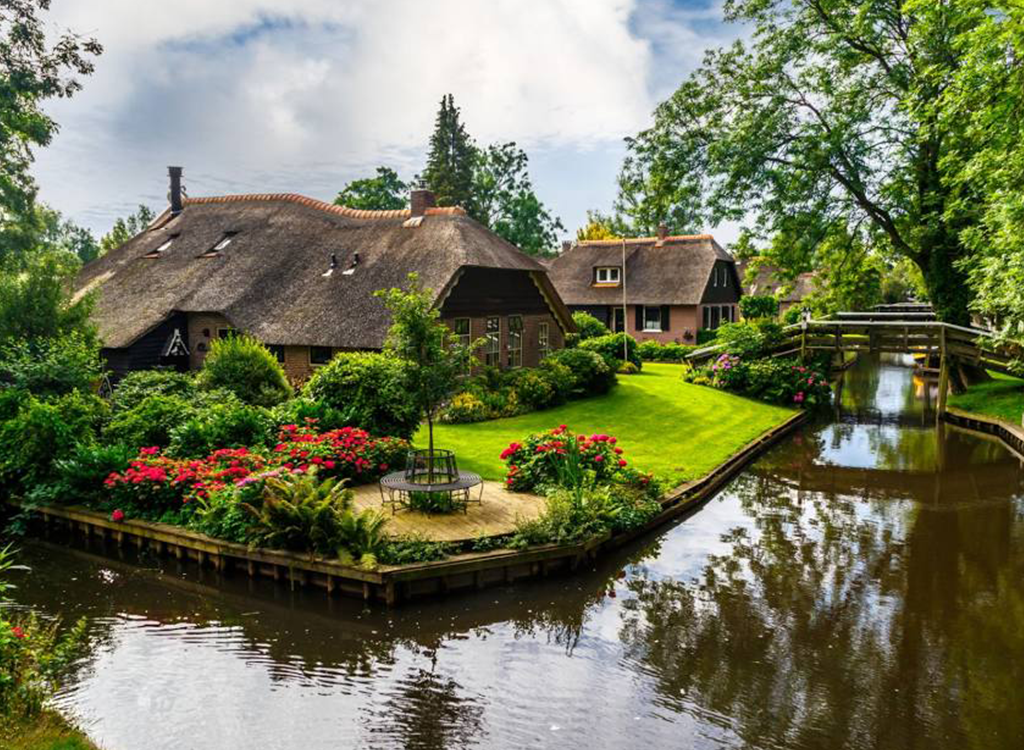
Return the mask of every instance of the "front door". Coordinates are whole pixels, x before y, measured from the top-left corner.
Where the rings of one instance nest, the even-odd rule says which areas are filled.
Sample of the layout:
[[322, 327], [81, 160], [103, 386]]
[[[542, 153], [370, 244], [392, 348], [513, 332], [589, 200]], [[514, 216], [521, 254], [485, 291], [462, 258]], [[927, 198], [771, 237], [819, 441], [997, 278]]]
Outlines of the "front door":
[[624, 309], [621, 307], [615, 307], [613, 310], [613, 324], [612, 329], [614, 333], [625, 332], [625, 320]]

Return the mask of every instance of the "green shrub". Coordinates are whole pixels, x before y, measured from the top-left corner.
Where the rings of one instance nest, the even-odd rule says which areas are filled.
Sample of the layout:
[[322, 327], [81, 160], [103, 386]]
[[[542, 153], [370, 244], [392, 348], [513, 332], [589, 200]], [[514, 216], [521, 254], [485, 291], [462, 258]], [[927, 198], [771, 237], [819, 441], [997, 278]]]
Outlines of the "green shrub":
[[778, 302], [774, 296], [768, 295], [751, 295], [741, 297], [739, 303], [740, 312], [744, 319], [750, 320], [761, 318], [773, 318], [778, 314], [779, 306]]
[[156, 369], [130, 372], [117, 382], [111, 398], [111, 410], [114, 415], [133, 409], [149, 396], [158, 395], [175, 396], [187, 401], [195, 397], [197, 390], [194, 376], [190, 373], [183, 373], [171, 370]]
[[804, 308], [798, 305], [794, 305], [790, 307], [783, 313], [781, 321], [783, 325], [792, 325], [800, 322]]
[[341, 414], [346, 426], [360, 427], [375, 435], [389, 435], [410, 439], [419, 424], [419, 409], [409, 400], [406, 390], [409, 365], [402, 360], [382, 353], [366, 352], [343, 352], [336, 355], [330, 363], [320, 368], [307, 383], [303, 391], [303, 396], [320, 402]]
[[94, 337], [73, 333], [62, 337], [8, 342], [0, 350], [0, 382], [29, 391], [38, 396], [45, 397], [59, 396], [77, 390], [89, 392], [95, 389], [104, 372], [103, 363], [99, 355], [99, 347]]
[[387, 565], [399, 565], [442, 560], [450, 556], [454, 551], [451, 543], [430, 541], [416, 536], [407, 536], [403, 537], [393, 537], [386, 540], [376, 555], [379, 563]]
[[556, 401], [557, 392], [552, 378], [547, 371], [539, 369], [517, 369], [510, 372], [508, 376], [509, 385], [516, 393], [518, 403], [532, 410], [542, 409], [552, 406]]
[[241, 544], [249, 543], [250, 529], [253, 523], [253, 515], [249, 508], [259, 506], [258, 496], [262, 491], [262, 482], [254, 482], [244, 488], [230, 487], [211, 492], [205, 497], [200, 497], [195, 500], [195, 510], [188, 523], [189, 528], [211, 537]]
[[207, 390], [220, 389], [231, 391], [243, 402], [254, 405], [271, 407], [293, 396], [293, 390], [282, 367], [273, 354], [257, 339], [243, 334], [213, 340], [197, 379], [199, 386]]
[[[639, 354], [637, 340], [625, 333], [618, 333], [585, 340], [580, 343], [579, 348], [585, 350], [594, 351], [600, 354], [613, 372], [618, 369], [619, 363], [627, 360], [636, 366], [638, 370], [642, 368], [642, 361]], [[626, 354], [624, 358], [624, 348]]]
[[717, 337], [718, 329], [710, 329], [702, 328], [697, 331], [696, 340], [697, 347], [699, 347], [711, 344], [715, 342]]
[[347, 426], [344, 414], [339, 410], [333, 408], [320, 401], [305, 397], [297, 397], [278, 405], [270, 410], [270, 419], [274, 426], [289, 424], [304, 425], [314, 423], [319, 431], [328, 431], [338, 429]]
[[55, 461], [71, 456], [79, 445], [88, 445], [95, 442], [98, 429], [108, 410], [106, 404], [96, 396], [75, 391], [58, 398], [43, 402], [31, 396], [26, 397], [14, 417], [0, 423], [0, 478], [5, 486], [27, 488], [54, 480]]
[[124, 471], [137, 452], [129, 446], [120, 445], [78, 444], [69, 456], [55, 461], [53, 482], [46, 484], [36, 485], [30, 493], [30, 498], [41, 503], [64, 503], [89, 505], [98, 502], [104, 493], [104, 482], [112, 473]]
[[689, 353], [696, 350], [697, 346], [672, 342], [662, 344], [654, 339], [641, 342], [638, 346], [638, 353], [642, 360], [647, 361], [678, 362], [683, 362]]
[[452, 424], [470, 423], [482, 421], [492, 418], [492, 412], [488, 407], [478, 396], [471, 392], [464, 392], [455, 395], [441, 416], [441, 421]]
[[607, 393], [615, 382], [615, 373], [599, 353], [587, 349], [578, 348], [560, 350], [548, 356], [542, 363], [542, 367], [550, 367], [549, 363], [557, 363], [567, 368], [572, 376], [572, 384], [569, 391], [571, 397], [577, 398]]
[[572, 314], [572, 318], [578, 330], [578, 336], [580, 342], [588, 339], [605, 336], [611, 333], [608, 327], [597, 318], [585, 312], [576, 312]]
[[639, 368], [631, 362], [622, 362], [617, 371], [618, 374], [630, 375], [637, 374], [640, 372]]
[[216, 404], [196, 411], [191, 417], [171, 430], [167, 454], [176, 457], [197, 457], [204, 456], [220, 448], [233, 448], [244, 447], [255, 448], [267, 446], [276, 432], [269, 412], [263, 408], [246, 404], [228, 402]]
[[178, 396], [159, 393], [145, 397], [131, 408], [117, 412], [103, 430], [104, 441], [108, 443], [118, 443], [135, 448], [157, 446], [164, 448], [170, 444], [173, 430], [186, 422], [194, 413], [194, 408], [191, 403]]
[[724, 324], [717, 329], [718, 333], [717, 341], [726, 353], [748, 359], [760, 358], [769, 355], [783, 340], [782, 326], [774, 321], [762, 319], [758, 320]]

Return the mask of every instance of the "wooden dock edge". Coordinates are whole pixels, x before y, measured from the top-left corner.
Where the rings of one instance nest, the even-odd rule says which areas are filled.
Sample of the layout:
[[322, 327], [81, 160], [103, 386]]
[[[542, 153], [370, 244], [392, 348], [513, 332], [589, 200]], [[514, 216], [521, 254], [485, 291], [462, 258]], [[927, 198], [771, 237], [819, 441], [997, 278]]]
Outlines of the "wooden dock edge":
[[602, 551], [615, 549], [701, 506], [748, 463], [807, 421], [807, 414], [800, 411], [756, 438], [701, 478], [677, 486], [662, 496], [662, 512], [641, 528], [615, 535], [607, 533], [572, 546], [543, 545], [521, 550], [504, 549], [486, 552], [460, 554], [441, 561], [364, 569], [298, 553], [256, 548], [216, 539], [172, 525], [136, 520], [112, 521], [108, 516], [79, 506], [30, 506], [11, 499], [6, 503], [32, 512], [43, 522], [46, 536], [54, 526], [101, 539], [118, 546], [131, 545], [140, 551], [145, 548], [159, 556], [170, 556], [213, 569], [224, 576], [238, 570], [252, 577], [266, 577], [294, 585], [324, 588], [329, 595], [337, 593], [393, 605], [419, 597], [472, 590], [577, 570], [581, 564], [594, 560]]
[[1010, 450], [1024, 461], [1024, 427], [1018, 426], [999, 418], [968, 411], [951, 406], [947, 406], [940, 418], [949, 423], [962, 429], [996, 437]]

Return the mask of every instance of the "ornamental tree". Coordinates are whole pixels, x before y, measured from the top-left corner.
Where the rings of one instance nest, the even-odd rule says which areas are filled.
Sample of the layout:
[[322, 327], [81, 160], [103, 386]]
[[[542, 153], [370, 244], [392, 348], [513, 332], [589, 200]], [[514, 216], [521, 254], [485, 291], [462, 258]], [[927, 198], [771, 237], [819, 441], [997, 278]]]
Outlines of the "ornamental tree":
[[463, 344], [449, 327], [440, 321], [440, 314], [434, 304], [434, 292], [420, 285], [417, 274], [413, 273], [408, 276], [407, 289], [395, 288], [377, 291], [374, 296], [382, 298], [392, 317], [392, 324], [389, 330], [385, 346], [386, 351], [409, 364], [406, 395], [427, 421], [430, 455], [434, 451], [433, 428], [434, 419], [441, 407], [453, 394], [460, 379], [476, 361], [473, 352], [483, 344], [483, 339]]

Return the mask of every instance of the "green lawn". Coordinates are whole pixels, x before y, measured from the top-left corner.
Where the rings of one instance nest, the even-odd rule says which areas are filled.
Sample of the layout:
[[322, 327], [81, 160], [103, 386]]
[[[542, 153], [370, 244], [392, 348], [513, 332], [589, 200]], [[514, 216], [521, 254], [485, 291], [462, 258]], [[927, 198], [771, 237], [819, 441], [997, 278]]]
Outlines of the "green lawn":
[[950, 406], [987, 415], [998, 417], [1017, 425], [1021, 424], [1021, 419], [1024, 412], [1024, 380], [992, 372], [993, 381], [973, 385], [966, 393], [952, 396], [948, 402]]
[[[476, 472], [488, 479], [503, 479], [505, 469], [498, 455], [510, 442], [520, 440], [530, 434], [565, 424], [576, 432], [614, 434], [625, 451], [624, 457], [639, 469], [653, 472], [660, 478], [676, 483], [701, 476], [766, 430], [778, 424], [794, 413], [791, 409], [769, 405], [739, 397], [711, 388], [684, 383], [680, 378], [681, 365], [645, 363], [642, 375], [619, 376], [619, 383], [609, 395], [572, 402], [564, 406], [511, 418], [463, 425], [439, 425], [435, 427], [435, 446], [455, 450], [460, 468]], [[419, 447], [427, 443], [426, 427], [417, 434], [415, 441]]]
[[18, 721], [8, 718], [0, 719], [0, 750], [98, 750], [97, 746], [90, 742], [84, 734], [70, 725], [58, 714], [47, 709], [31, 719]]

